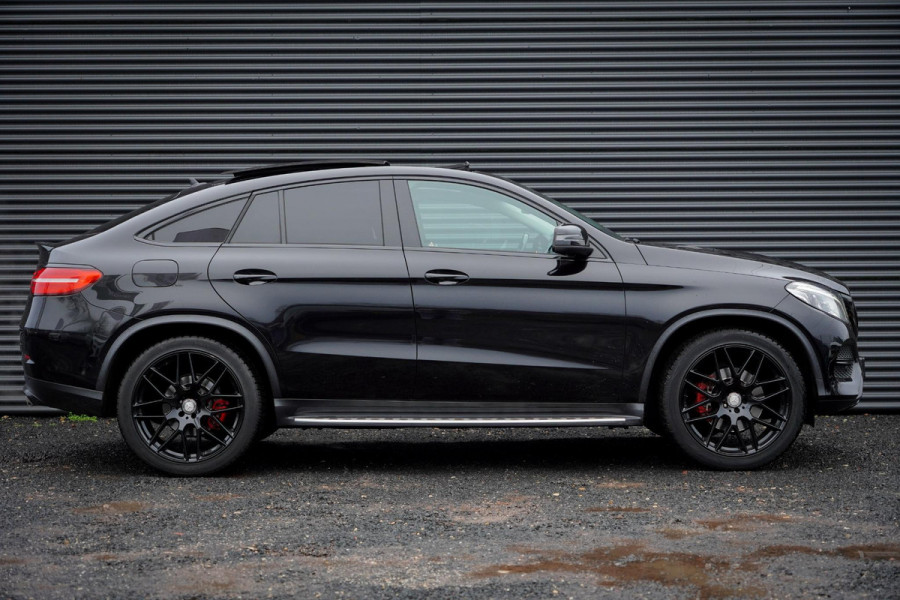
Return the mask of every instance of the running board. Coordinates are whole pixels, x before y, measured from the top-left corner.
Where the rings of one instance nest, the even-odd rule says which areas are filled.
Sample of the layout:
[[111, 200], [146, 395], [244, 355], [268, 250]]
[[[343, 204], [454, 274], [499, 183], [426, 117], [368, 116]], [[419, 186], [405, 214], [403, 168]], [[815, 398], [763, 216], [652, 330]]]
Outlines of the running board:
[[518, 402], [389, 400], [319, 400], [278, 398], [274, 402], [277, 426], [290, 427], [385, 428], [392, 427], [492, 427], [639, 426], [643, 424], [643, 405], [627, 403], [592, 403], [542, 402], [538, 403]]
[[567, 426], [617, 426], [640, 425], [640, 419], [633, 417], [572, 417], [526, 418], [520, 417], [498, 418], [392, 418], [361, 417], [357, 418], [339, 417], [292, 417], [294, 426], [309, 427], [450, 427], [532, 427], [552, 426], [556, 427]]

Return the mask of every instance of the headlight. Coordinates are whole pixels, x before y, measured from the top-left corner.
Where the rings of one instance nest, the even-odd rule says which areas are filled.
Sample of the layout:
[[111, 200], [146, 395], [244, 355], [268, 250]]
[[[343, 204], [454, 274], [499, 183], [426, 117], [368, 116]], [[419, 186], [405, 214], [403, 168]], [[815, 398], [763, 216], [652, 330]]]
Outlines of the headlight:
[[849, 322], [849, 318], [844, 303], [836, 294], [825, 288], [815, 284], [804, 282], [796, 281], [789, 283], [786, 287], [786, 291], [803, 302], [833, 317], [845, 322]]

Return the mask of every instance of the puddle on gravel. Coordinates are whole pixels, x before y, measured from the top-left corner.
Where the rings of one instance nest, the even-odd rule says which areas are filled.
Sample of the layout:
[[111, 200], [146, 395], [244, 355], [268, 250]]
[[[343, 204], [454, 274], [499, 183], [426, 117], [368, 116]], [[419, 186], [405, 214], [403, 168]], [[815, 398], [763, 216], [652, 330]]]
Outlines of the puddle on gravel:
[[854, 545], [831, 549], [818, 549], [806, 546], [794, 545], [777, 545], [761, 548], [748, 554], [746, 558], [755, 559], [763, 559], [778, 558], [793, 554], [820, 555], [834, 557], [840, 557], [853, 560], [879, 560], [900, 561], [900, 544], [881, 543], [877, 544]]
[[651, 550], [641, 543], [630, 543], [607, 548], [599, 548], [580, 554], [557, 551], [544, 552], [532, 550], [518, 550], [527, 555], [538, 556], [537, 560], [520, 564], [506, 564], [487, 567], [475, 572], [473, 576], [482, 578], [500, 576], [508, 574], [531, 574], [541, 572], [558, 572], [594, 574], [600, 577], [599, 586], [614, 587], [635, 583], [653, 582], [668, 587], [692, 587], [697, 589], [699, 598], [745, 597], [754, 598], [764, 595], [765, 589], [751, 586], [744, 586], [734, 577], [728, 578], [731, 563], [718, 557], [681, 552], [663, 552]]
[[852, 545], [836, 549], [832, 553], [851, 559], [885, 560], [900, 561], [900, 544], [892, 544], [884, 543], [882, 544]]
[[741, 514], [725, 518], [705, 519], [694, 520], [695, 523], [704, 529], [683, 527], [669, 527], [658, 529], [657, 533], [671, 540], [678, 540], [693, 536], [705, 534], [705, 530], [729, 532], [745, 532], [752, 531], [766, 525], [774, 523], [788, 523], [795, 522], [794, 518], [788, 515], [764, 514]]
[[666, 538], [672, 540], [679, 540], [688, 537], [701, 534], [699, 532], [686, 529], [680, 529], [671, 527], [659, 529], [656, 531]]
[[150, 505], [135, 501], [116, 501], [100, 505], [78, 508], [72, 511], [77, 514], [99, 514], [112, 515], [133, 513], [148, 509]]
[[635, 583], [657, 583], [667, 587], [690, 587], [697, 590], [697, 597], [707, 599], [732, 597], [743, 598], [758, 598], [768, 595], [768, 589], [755, 585], [745, 585], [741, 580], [763, 570], [764, 565], [756, 561], [778, 558], [793, 554], [805, 554], [844, 558], [854, 560], [900, 560], [900, 544], [855, 545], [823, 550], [797, 545], [777, 545], [760, 548], [747, 554], [728, 556], [651, 550], [643, 542], [631, 542], [607, 548], [599, 548], [583, 553], [574, 553], [556, 550], [543, 551], [512, 546], [509, 550], [535, 559], [528, 562], [491, 565], [470, 573], [475, 578], [499, 577], [514, 574], [524, 575], [544, 572], [592, 574], [600, 578], [599, 585], [613, 587]]
[[710, 519], [702, 519], [694, 521], [699, 525], [711, 530], [740, 531], [750, 531], [764, 524], [777, 523], [786, 523], [792, 521], [792, 517], [788, 515], [762, 514], [742, 514], [726, 518]]

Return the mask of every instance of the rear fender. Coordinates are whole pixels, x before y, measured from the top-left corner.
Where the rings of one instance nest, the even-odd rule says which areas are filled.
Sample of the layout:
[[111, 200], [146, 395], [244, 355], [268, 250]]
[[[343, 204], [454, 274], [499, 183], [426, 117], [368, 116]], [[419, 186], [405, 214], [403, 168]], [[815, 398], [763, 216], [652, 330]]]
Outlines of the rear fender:
[[134, 335], [152, 328], [164, 325], [175, 325], [182, 324], [186, 326], [207, 325], [226, 329], [240, 336], [249, 343], [256, 353], [266, 372], [272, 393], [277, 398], [280, 394], [280, 385], [276, 367], [270, 351], [262, 341], [248, 329], [240, 324], [220, 317], [188, 314], [189, 315], [163, 315], [135, 321], [126, 331], [119, 335], [106, 352], [98, 377], [98, 389], [105, 390], [110, 373], [110, 369], [118, 350]]

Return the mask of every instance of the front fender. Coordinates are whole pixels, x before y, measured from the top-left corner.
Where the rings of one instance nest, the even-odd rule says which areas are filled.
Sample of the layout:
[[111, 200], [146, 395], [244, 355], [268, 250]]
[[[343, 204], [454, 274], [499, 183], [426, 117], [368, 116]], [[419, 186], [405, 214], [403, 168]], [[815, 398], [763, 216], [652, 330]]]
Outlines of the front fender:
[[639, 402], [646, 403], [654, 370], [658, 360], [667, 358], [662, 353], [668, 342], [686, 328], [705, 320], [721, 322], [723, 318], [733, 319], [742, 317], [765, 321], [789, 331], [803, 350], [806, 361], [812, 368], [818, 396], [827, 395], [821, 365], [814, 347], [808, 338], [796, 324], [784, 317], [774, 313], [760, 310], [729, 308], [702, 310], [682, 317], [669, 324], [656, 341], [644, 366], [639, 389]]

